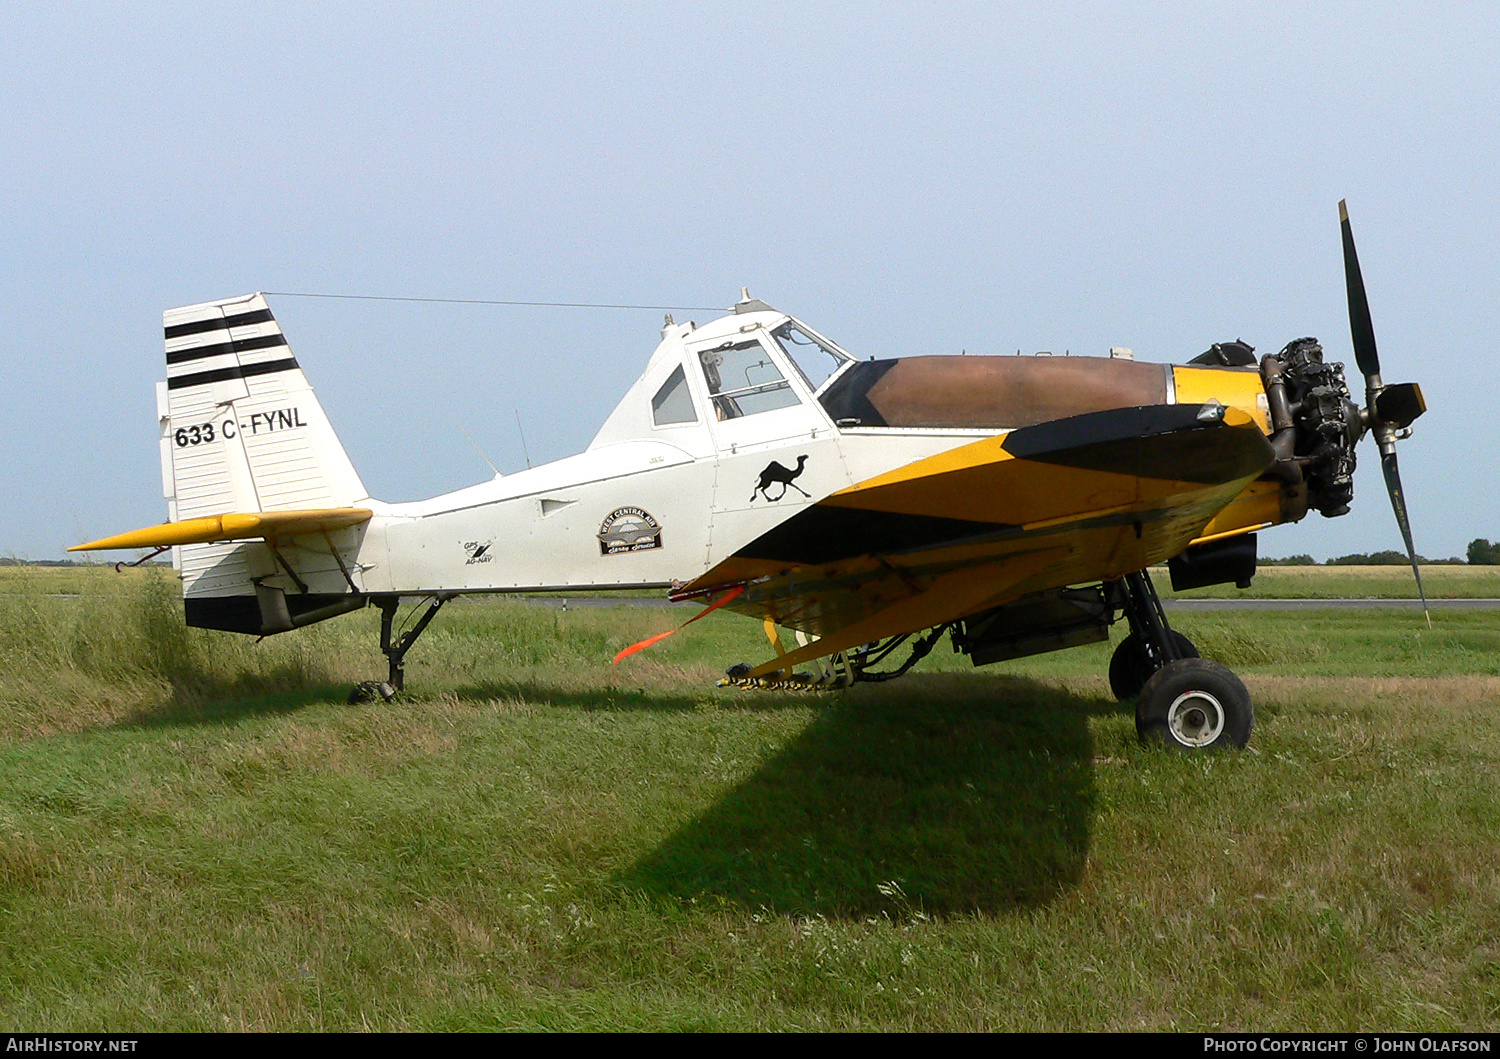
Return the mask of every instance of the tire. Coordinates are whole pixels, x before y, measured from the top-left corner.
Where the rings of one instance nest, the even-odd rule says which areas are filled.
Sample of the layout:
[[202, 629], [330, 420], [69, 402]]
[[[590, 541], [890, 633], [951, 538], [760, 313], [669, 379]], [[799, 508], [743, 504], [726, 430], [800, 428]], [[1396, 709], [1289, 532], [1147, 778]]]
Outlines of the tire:
[[1136, 718], [1138, 736], [1144, 743], [1157, 743], [1182, 751], [1203, 751], [1230, 747], [1243, 748], [1248, 742], [1253, 724], [1253, 711], [1248, 691], [1238, 677], [1223, 664], [1199, 658], [1189, 658], [1170, 662], [1155, 673], [1146, 683], [1137, 699]]
[[[1127, 701], [1138, 697], [1142, 689], [1154, 672], [1151, 662], [1142, 648], [1140, 640], [1132, 632], [1119, 644], [1112, 657], [1109, 668], [1109, 682], [1112, 691], [1118, 701]], [[1183, 658], [1199, 658], [1199, 652], [1189, 639], [1175, 630], [1169, 630], [1179, 656]]]

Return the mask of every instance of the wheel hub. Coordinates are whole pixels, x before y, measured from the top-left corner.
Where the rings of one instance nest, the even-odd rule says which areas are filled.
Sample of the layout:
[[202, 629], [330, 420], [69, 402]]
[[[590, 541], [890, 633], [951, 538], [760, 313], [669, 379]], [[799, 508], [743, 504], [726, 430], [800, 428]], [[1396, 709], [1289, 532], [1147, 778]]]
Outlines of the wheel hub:
[[1185, 746], [1196, 748], [1212, 745], [1223, 731], [1225, 723], [1225, 711], [1219, 700], [1208, 692], [1193, 690], [1179, 695], [1168, 708], [1167, 727], [1174, 740]]

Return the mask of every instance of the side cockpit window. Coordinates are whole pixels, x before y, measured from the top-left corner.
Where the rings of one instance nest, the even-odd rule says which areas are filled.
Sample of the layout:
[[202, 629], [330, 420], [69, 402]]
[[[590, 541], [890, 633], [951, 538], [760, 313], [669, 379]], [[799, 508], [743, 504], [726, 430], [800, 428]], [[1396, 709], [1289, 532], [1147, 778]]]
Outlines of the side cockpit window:
[[656, 426], [696, 423], [697, 418], [683, 368], [680, 364], [672, 373], [652, 399], [653, 420]]
[[728, 343], [720, 348], [700, 352], [699, 356], [717, 419], [722, 421], [796, 405], [798, 398], [771, 358], [768, 351], [756, 341], [737, 345]]

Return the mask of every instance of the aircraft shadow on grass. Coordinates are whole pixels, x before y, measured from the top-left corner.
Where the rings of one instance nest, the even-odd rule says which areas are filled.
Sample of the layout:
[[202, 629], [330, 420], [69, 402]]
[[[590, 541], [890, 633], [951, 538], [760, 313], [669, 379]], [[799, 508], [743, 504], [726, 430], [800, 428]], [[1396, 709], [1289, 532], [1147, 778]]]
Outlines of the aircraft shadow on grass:
[[[1081, 880], [1089, 847], [1096, 795], [1088, 717], [1128, 707], [1026, 678], [977, 674], [914, 674], [898, 685], [860, 686], [840, 699], [747, 694], [733, 707], [752, 711], [805, 708], [809, 701], [830, 703], [826, 711], [747, 778], [611, 881], [650, 898], [798, 914], [852, 917], [1011, 911], [1045, 905]], [[299, 685], [306, 673], [215, 688], [184, 684], [163, 707], [123, 723], [133, 727], [232, 723], [245, 717], [291, 712], [340, 697], [335, 687]], [[655, 694], [632, 688], [569, 688], [528, 681], [499, 681], [462, 689], [459, 699], [507, 698], [601, 710], [691, 711], [701, 708], [700, 696]]]
[[264, 673], [243, 675], [230, 679], [202, 674], [180, 674], [172, 677], [172, 692], [165, 702], [151, 709], [137, 712], [119, 722], [115, 727], [144, 728], [232, 724], [251, 717], [293, 713], [311, 706], [345, 701], [348, 690], [309, 673], [294, 663]]
[[835, 705], [753, 775], [613, 880], [625, 888], [659, 898], [726, 904], [793, 914], [849, 916], [998, 912], [1042, 905], [1077, 883], [1085, 869], [1095, 798], [1088, 716], [1119, 706], [1026, 679], [969, 674], [918, 676], [897, 687], [862, 689]]

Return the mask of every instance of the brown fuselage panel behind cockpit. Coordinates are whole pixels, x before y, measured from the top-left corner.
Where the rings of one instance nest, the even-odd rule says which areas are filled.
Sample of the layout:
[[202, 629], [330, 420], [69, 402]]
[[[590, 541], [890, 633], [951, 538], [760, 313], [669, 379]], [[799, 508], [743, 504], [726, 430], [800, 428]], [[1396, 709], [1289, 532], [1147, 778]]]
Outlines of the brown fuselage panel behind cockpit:
[[839, 377], [820, 400], [832, 418], [842, 426], [966, 428], [1018, 428], [1092, 412], [1166, 403], [1166, 369], [1163, 365], [1097, 357], [925, 356], [858, 363]]

